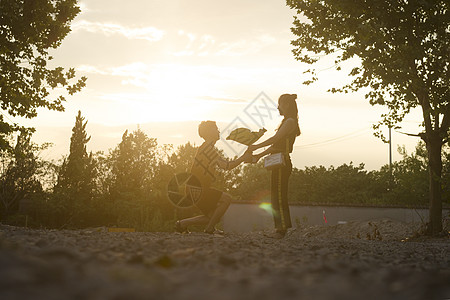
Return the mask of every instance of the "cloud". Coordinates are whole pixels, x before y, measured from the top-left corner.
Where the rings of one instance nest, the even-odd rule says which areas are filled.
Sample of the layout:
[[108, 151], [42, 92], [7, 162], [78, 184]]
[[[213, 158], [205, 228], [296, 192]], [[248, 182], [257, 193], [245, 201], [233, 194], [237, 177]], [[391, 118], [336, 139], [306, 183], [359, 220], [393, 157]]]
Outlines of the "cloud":
[[79, 16], [86, 13], [90, 11], [90, 10], [86, 4], [85, 2], [79, 2], [78, 4], [81, 11], [79, 15]]
[[276, 38], [266, 34], [264, 35], [258, 36], [252, 39], [248, 40], [240, 40], [230, 43], [226, 42], [220, 44], [219, 49], [215, 54], [217, 56], [241, 56], [250, 55], [259, 52], [264, 48], [269, 46], [277, 42]]
[[102, 75], [108, 75], [110, 74], [106, 71], [100, 69], [94, 66], [88, 65], [81, 65], [76, 68], [78, 72], [85, 73], [97, 74]]
[[137, 62], [113, 68], [110, 68], [110, 74], [113, 76], [118, 76], [126, 78], [122, 82], [122, 84], [127, 85], [132, 85], [132, 86], [148, 88], [149, 84], [154, 80], [157, 80], [157, 76], [152, 76], [152, 70], [150, 66], [144, 63], [140, 62]]
[[259, 52], [264, 48], [276, 43], [277, 39], [269, 34], [265, 34], [254, 37], [250, 39], [242, 39], [231, 42], [216, 43], [217, 39], [212, 36], [207, 34], [199, 36], [181, 30], [177, 32], [179, 36], [187, 38], [187, 43], [182, 50], [174, 52], [171, 55], [178, 56], [204, 56], [208, 55], [221, 56], [241, 56], [250, 55]]
[[120, 104], [126, 103], [130, 104], [130, 102], [138, 103], [141, 102], [149, 100], [149, 99], [148, 95], [144, 94], [136, 93], [131, 92], [131, 93], [124, 92], [120, 93], [108, 93], [106, 92], [99, 95], [98, 99], [104, 100], [109, 102], [110, 101], [116, 102]]
[[125, 78], [123, 82], [125, 84], [131, 84], [142, 87], [148, 85], [148, 77], [151, 72], [151, 66], [141, 62], [134, 62], [134, 63], [113, 67], [107, 67], [101, 68], [96, 66], [90, 65], [81, 65], [77, 67], [77, 71], [85, 73], [108, 76], [113, 76]]
[[205, 96], [201, 96], [203, 97], [198, 97], [199, 100], [214, 101], [224, 102], [231, 103], [247, 103], [250, 101], [247, 99], [242, 99], [226, 97], [221, 97]]
[[[78, 68], [84, 72], [100, 76], [94, 78], [99, 81], [115, 82], [112, 91], [104, 92], [103, 100], [109, 99], [118, 102], [124, 98], [123, 104], [133, 102], [138, 103], [150, 101], [176, 103], [178, 108], [182, 107], [192, 115], [191, 108], [186, 106], [194, 106], [200, 109], [213, 111], [218, 107], [225, 104], [235, 109], [250, 102], [256, 89], [258, 93], [268, 82], [266, 78], [272, 76], [278, 80], [289, 83], [296, 73], [298, 69], [274, 68], [253, 68], [234, 66], [199, 65], [195, 66], [177, 63], [167, 64], [151, 64], [144, 62], [136, 62], [112, 67], [90, 65], [83, 65]], [[283, 88], [289, 89], [289, 84], [284, 84]], [[155, 115], [156, 120], [161, 117]], [[161, 107], [162, 111], [167, 108]], [[241, 94], [235, 91], [242, 91]]]
[[102, 34], [106, 36], [116, 35], [120, 35], [125, 37], [129, 39], [141, 39], [153, 42], [161, 40], [164, 35], [164, 31], [153, 27], [148, 27], [132, 28], [123, 26], [118, 24], [108, 23], [91, 22], [84, 20], [73, 23], [72, 28], [73, 32], [80, 31], [86, 31], [92, 33], [98, 33]]
[[192, 33], [188, 33], [182, 30], [178, 31], [178, 35], [183, 37], [187, 37], [188, 41], [187, 45], [185, 46], [183, 50], [177, 51], [172, 53], [172, 55], [177, 56], [204, 56], [209, 54], [209, 51], [213, 46], [215, 42], [214, 38], [210, 35], [203, 35], [199, 37]]

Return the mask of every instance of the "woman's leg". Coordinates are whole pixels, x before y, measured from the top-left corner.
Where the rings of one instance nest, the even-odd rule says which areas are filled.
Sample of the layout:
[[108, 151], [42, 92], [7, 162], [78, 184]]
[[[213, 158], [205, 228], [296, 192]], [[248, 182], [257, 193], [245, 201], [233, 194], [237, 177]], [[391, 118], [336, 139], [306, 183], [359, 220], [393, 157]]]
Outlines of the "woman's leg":
[[283, 229], [286, 230], [292, 227], [291, 219], [290, 214], [290, 210], [288, 200], [288, 187], [289, 179], [291, 172], [291, 168], [288, 166], [282, 168], [281, 173], [282, 173], [281, 178], [281, 199], [280, 203], [281, 207], [280, 209], [282, 217], [284, 224]]
[[275, 227], [277, 231], [285, 231], [292, 226], [291, 224], [290, 213], [287, 194], [288, 192], [288, 182], [291, 171], [290, 165], [283, 167], [272, 171], [271, 182], [271, 199], [272, 209]]
[[280, 169], [274, 169], [271, 173], [271, 197], [272, 213], [274, 221], [275, 228], [277, 229], [281, 229], [282, 227], [282, 222], [280, 210], [280, 182], [281, 184], [280, 173], [281, 175]]

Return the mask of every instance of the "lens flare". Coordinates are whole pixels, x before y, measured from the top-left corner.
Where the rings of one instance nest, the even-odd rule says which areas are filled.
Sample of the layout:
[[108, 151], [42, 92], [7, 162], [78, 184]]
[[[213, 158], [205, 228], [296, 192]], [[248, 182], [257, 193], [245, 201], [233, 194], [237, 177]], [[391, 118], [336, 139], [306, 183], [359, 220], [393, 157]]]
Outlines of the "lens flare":
[[273, 211], [271, 203], [264, 202], [260, 204], [259, 207], [260, 208], [267, 212], [267, 213], [272, 214], [272, 210]]
[[263, 210], [269, 214], [272, 214], [273, 211], [271, 203], [271, 194], [270, 190], [261, 190], [252, 195], [251, 199], [257, 200], [259, 204], [258, 207]]

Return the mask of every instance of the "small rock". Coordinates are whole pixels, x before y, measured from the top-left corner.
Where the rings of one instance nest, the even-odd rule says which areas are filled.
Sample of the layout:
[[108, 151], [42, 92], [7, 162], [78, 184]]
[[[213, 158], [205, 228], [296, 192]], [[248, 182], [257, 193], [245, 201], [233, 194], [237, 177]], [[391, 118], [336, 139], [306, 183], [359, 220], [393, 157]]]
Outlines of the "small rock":
[[227, 266], [231, 266], [236, 264], [236, 260], [234, 258], [228, 257], [224, 255], [220, 255], [222, 256], [219, 256], [218, 261], [221, 265]]
[[171, 268], [175, 266], [175, 264], [173, 260], [168, 256], [167, 255], [163, 255], [154, 261], [154, 264], [161, 267], [166, 268]]
[[141, 254], [137, 254], [135, 255], [134, 255], [130, 258], [128, 259], [127, 263], [134, 264], [140, 264], [144, 262], [144, 259], [142, 255]]
[[49, 244], [48, 241], [44, 240], [45, 239], [41, 239], [39, 240], [34, 244], [38, 247], [43, 248], [41, 247], [45, 247]]

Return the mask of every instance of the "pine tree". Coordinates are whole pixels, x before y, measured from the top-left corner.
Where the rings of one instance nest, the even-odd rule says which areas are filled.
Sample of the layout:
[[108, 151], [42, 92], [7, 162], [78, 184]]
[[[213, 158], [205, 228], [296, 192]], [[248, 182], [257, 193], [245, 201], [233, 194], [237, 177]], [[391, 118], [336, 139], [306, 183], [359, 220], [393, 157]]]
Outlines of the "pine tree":
[[64, 161], [58, 176], [58, 182], [54, 191], [57, 201], [62, 205], [61, 209], [70, 225], [85, 226], [87, 221], [92, 199], [94, 194], [95, 182], [95, 162], [92, 153], [88, 154], [86, 146], [90, 139], [86, 132], [87, 121], [84, 122], [85, 118], [81, 116], [81, 111], [79, 111], [72, 132], [69, 156]]

